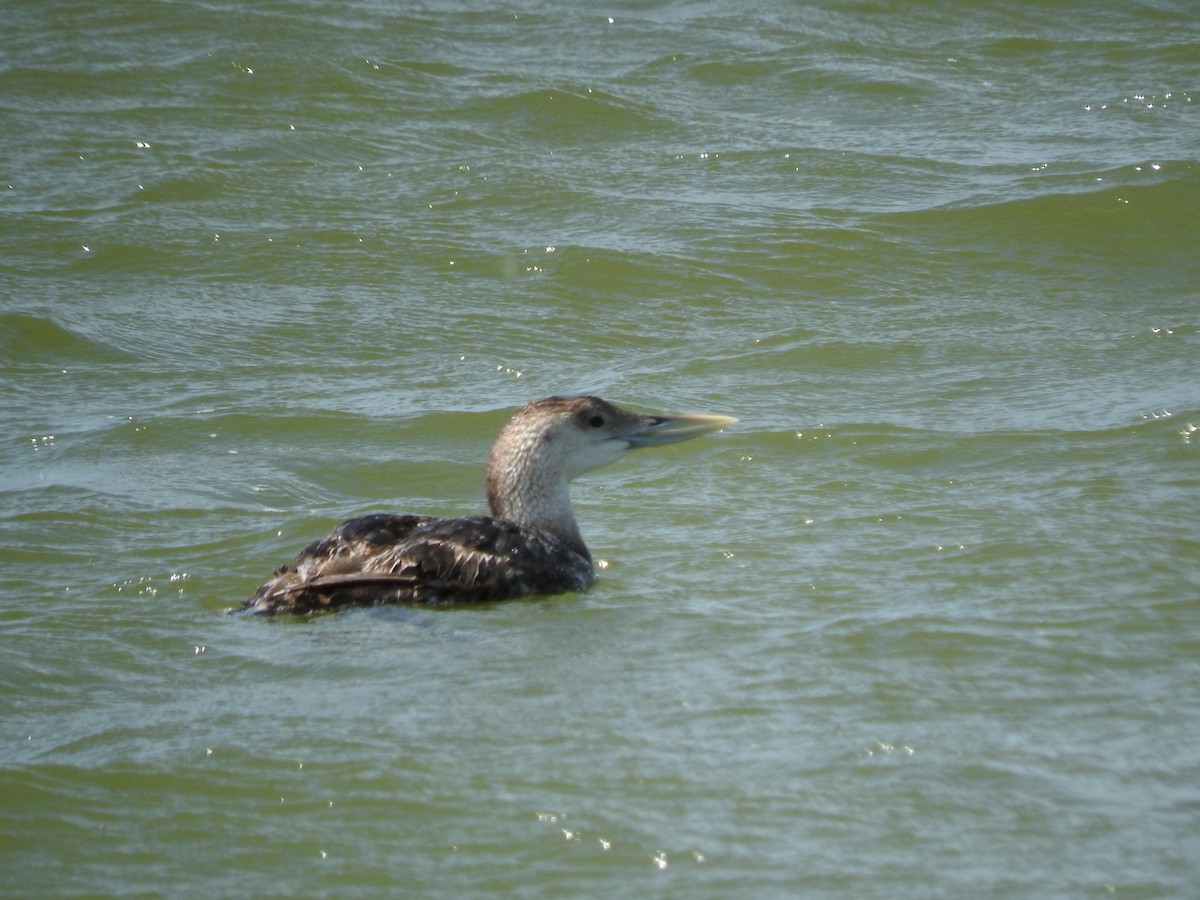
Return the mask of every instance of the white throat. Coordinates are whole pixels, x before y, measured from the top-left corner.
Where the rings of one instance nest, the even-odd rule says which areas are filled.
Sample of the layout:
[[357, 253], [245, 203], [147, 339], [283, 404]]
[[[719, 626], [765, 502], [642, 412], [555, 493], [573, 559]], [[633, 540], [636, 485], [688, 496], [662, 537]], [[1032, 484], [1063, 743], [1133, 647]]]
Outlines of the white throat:
[[540, 435], [517, 435], [498, 440], [489, 459], [487, 482], [489, 503], [494, 516], [551, 533], [586, 557], [590, 558], [574, 517], [569, 492], [569, 474], [556, 456], [558, 449], [553, 442], [542, 440]]

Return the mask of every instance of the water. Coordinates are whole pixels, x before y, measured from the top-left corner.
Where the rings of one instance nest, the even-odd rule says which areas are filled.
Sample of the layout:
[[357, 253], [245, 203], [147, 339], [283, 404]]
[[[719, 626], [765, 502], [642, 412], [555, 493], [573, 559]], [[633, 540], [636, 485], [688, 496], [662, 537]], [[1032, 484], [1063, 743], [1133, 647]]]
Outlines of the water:
[[[139, 894], [289, 896], [1188, 897], [1200, 881], [1200, 588], [1198, 310], [1200, 28], [1189, 3], [971, 3], [535, 4], [502, 9], [467, 3], [78, 4], [70, 1], [6, 9], [0, 80], [0, 887], [5, 897]], [[223, 616], [293, 552], [343, 518], [371, 510], [476, 513], [488, 444], [513, 409], [532, 397], [581, 390], [645, 409], [739, 415], [730, 432], [641, 455], [577, 483], [576, 509], [603, 576], [590, 594], [455, 611], [365, 610], [301, 623]]]

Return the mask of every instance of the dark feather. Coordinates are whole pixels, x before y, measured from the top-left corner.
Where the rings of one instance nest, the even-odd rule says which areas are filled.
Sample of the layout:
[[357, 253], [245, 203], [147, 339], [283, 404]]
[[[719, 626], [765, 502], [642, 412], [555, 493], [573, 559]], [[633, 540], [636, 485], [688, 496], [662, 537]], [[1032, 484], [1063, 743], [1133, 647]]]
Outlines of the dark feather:
[[547, 532], [487, 516], [447, 519], [407, 515], [372, 514], [345, 522], [327, 537], [307, 547], [293, 562], [279, 569], [273, 579], [259, 589], [243, 608], [255, 613], [303, 613], [349, 606], [368, 606], [389, 603], [416, 604], [471, 604], [535, 594], [546, 595], [587, 589], [596, 578], [590, 560]]

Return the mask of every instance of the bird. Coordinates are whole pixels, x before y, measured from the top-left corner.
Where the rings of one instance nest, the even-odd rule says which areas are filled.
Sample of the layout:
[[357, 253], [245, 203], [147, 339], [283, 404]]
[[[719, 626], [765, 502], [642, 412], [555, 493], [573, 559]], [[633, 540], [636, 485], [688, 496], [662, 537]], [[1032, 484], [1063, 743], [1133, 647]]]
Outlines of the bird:
[[595, 567], [572, 510], [568, 482], [583, 473], [614, 463], [634, 449], [672, 444], [726, 428], [739, 420], [726, 415], [655, 415], [628, 411], [594, 395], [544, 397], [522, 407], [503, 428], [487, 456], [486, 487], [491, 515], [451, 518], [406, 514], [374, 513], [352, 518], [301, 551], [293, 561], [281, 567], [240, 608], [245, 614], [309, 614], [355, 606], [402, 605], [467, 605], [588, 590], [597, 580]]

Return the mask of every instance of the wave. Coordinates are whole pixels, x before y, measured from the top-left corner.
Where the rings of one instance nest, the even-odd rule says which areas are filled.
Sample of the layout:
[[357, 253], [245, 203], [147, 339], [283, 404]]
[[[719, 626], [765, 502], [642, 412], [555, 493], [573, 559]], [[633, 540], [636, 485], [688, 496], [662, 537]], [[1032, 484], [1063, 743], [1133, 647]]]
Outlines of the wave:
[[69, 363], [107, 363], [127, 361], [133, 359], [131, 355], [108, 343], [79, 333], [63, 326], [46, 317], [27, 313], [0, 313], [0, 353], [9, 363], [63, 366]]

